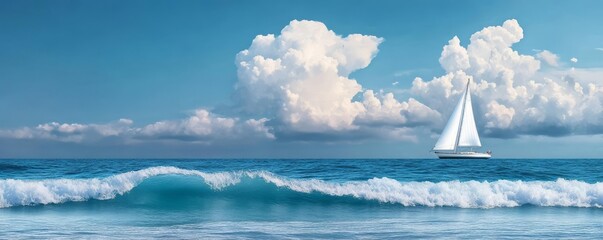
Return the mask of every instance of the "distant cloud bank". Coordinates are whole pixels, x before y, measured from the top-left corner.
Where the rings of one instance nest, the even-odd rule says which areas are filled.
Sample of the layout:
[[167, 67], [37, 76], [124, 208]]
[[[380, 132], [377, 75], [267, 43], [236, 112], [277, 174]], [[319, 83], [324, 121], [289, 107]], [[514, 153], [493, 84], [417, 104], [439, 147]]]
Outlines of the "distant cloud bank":
[[[412, 83], [409, 99], [396, 99], [392, 93], [367, 89], [349, 75], [353, 72], [368, 67], [377, 54], [383, 38], [363, 34], [338, 35], [319, 21], [293, 20], [277, 34], [259, 35], [254, 38], [250, 46], [237, 54], [235, 60], [238, 77], [235, 89], [240, 116], [256, 116], [248, 119], [218, 115], [207, 109], [197, 109], [188, 118], [160, 121], [137, 128], [131, 119], [122, 119], [105, 124], [49, 123], [15, 129], [0, 130], [0, 138], [37, 139], [78, 143], [111, 139], [130, 143], [152, 141], [182, 141], [209, 144], [217, 142], [262, 141], [355, 141], [365, 139], [390, 139], [414, 141], [417, 134], [439, 133], [461, 93], [468, 79], [472, 79], [471, 85], [480, 131], [488, 137], [509, 138], [525, 135], [560, 136], [574, 134], [603, 134], [603, 102], [602, 69], [567, 69], [559, 56], [548, 50], [538, 50], [535, 55], [523, 55], [512, 48], [524, 38], [523, 28], [512, 18], [499, 26], [487, 27], [473, 34], [465, 47], [456, 35], [443, 46], [439, 61], [446, 74], [427, 80], [417, 77]], [[576, 63], [579, 59], [571, 58], [571, 62]]]

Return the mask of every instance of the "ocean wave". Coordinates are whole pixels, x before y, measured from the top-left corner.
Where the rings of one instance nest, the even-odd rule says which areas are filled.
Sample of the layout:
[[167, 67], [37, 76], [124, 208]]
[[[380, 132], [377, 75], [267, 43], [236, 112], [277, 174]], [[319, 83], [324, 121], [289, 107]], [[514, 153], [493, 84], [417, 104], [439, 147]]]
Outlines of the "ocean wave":
[[499, 180], [490, 182], [486, 181], [403, 182], [388, 178], [375, 178], [364, 181], [332, 182], [315, 179], [294, 179], [281, 176], [265, 171], [242, 171], [210, 173], [173, 167], [153, 167], [145, 169], [119, 174], [104, 178], [27, 180], [8, 179], [0, 180], [0, 208], [46, 204], [54, 204], [78, 201], [113, 199], [130, 191], [147, 179], [162, 175], [181, 175], [198, 177], [214, 191], [220, 191], [245, 181], [261, 181], [278, 188], [301, 193], [312, 193], [335, 197], [352, 197], [356, 199], [408, 206], [479, 208], [514, 207], [525, 205], [567, 207], [603, 207], [603, 182], [589, 183], [583, 181], [559, 179], [555, 181], [521, 181]]
[[18, 165], [10, 164], [0, 163], [0, 171], [15, 171], [26, 170], [27, 168], [28, 167]]

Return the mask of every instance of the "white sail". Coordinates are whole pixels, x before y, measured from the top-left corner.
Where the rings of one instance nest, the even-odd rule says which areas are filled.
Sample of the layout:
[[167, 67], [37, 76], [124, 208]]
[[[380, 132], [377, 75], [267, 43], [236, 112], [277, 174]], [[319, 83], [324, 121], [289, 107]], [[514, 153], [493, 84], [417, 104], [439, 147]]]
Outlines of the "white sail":
[[456, 150], [456, 142], [462, 115], [465, 96], [466, 91], [461, 97], [453, 112], [444, 129], [433, 150]]
[[459, 147], [481, 147], [481, 144], [477, 130], [473, 113], [470, 90], [467, 86], [465, 101], [464, 114], [463, 113], [461, 128], [457, 145]]
[[480, 147], [481, 145], [474, 118], [471, 97], [469, 87], [469, 83], [468, 81], [466, 89], [456, 106], [433, 150], [439, 151], [446, 150], [446, 151], [455, 150], [459, 147]]

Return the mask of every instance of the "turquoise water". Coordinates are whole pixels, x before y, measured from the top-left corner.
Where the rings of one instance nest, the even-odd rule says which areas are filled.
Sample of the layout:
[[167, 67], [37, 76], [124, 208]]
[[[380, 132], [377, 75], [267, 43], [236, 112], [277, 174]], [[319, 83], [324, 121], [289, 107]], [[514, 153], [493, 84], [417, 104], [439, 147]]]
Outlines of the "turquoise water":
[[105, 160], [8, 160], [0, 160], [0, 238], [164, 238], [259, 239], [306, 238], [350, 239], [449, 238], [539, 238], [598, 239], [603, 233], [603, 160], [569, 160], [499, 159], [480, 161], [365, 159], [311, 160], [294, 159], [270, 160]]

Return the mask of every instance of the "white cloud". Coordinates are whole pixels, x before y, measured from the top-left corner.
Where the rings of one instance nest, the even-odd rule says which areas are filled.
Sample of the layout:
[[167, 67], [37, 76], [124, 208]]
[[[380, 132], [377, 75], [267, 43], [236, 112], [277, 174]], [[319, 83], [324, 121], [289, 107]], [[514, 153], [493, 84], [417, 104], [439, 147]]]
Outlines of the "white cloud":
[[495, 101], [491, 101], [487, 106], [488, 111], [485, 115], [486, 121], [487, 119], [486, 126], [488, 128], [496, 128], [505, 129], [509, 127], [513, 118], [515, 114], [515, 110], [506, 106], [502, 105]]
[[266, 138], [267, 139], [275, 139], [275, 137], [273, 133], [271, 128], [266, 126], [266, 123], [270, 120], [266, 118], [262, 118], [260, 119], [249, 119], [244, 122], [243, 129], [250, 132], [254, 133], [254, 135], [262, 136]]
[[[500, 26], [487, 27], [473, 34], [465, 48], [457, 36], [452, 37], [442, 49], [439, 61], [446, 73], [427, 81], [415, 77], [411, 89], [400, 90], [411, 96], [405, 101], [396, 100], [393, 93], [363, 89], [360, 83], [349, 77], [350, 73], [368, 66], [376, 55], [383, 38], [358, 34], [339, 36], [320, 22], [295, 20], [281, 30], [280, 35], [257, 35], [248, 48], [238, 53], [236, 59], [238, 79], [236, 90], [242, 108], [258, 118], [244, 120], [234, 117], [221, 116], [204, 109], [199, 109], [184, 119], [160, 121], [140, 127], [134, 127], [132, 120], [124, 119], [105, 124], [49, 123], [12, 130], [0, 130], [0, 137], [23, 139], [43, 139], [68, 142], [80, 142], [119, 138], [125, 141], [142, 141], [171, 140], [209, 143], [253, 140], [352, 141], [374, 138], [416, 141], [416, 133], [428, 134], [439, 131], [450, 114], [469, 79], [480, 132], [493, 137], [513, 137], [519, 135], [550, 135], [603, 133], [603, 69], [563, 69], [556, 54], [546, 50], [538, 50], [537, 57], [521, 54], [512, 47], [524, 37], [522, 28], [516, 20], [507, 20]], [[555, 68], [541, 69], [541, 61]]]
[[570, 59], [571, 62], [576, 63], [578, 62], [578, 59], [574, 57]]
[[603, 51], [603, 48], [595, 48], [596, 50]]
[[249, 119], [242, 122], [237, 118], [231, 118], [218, 116], [205, 109], [197, 109], [193, 115], [185, 119], [169, 121], [160, 121], [145, 126], [137, 130], [137, 137], [141, 137], [155, 139], [170, 139], [177, 140], [206, 142], [229, 139], [242, 139], [255, 138], [274, 139], [274, 136], [265, 124], [269, 119], [263, 118], [258, 120], [254, 119]]
[[460, 45], [460, 40], [456, 35], [444, 47], [439, 61], [442, 67], [448, 72], [453, 72], [459, 70], [465, 70], [470, 67], [469, 56], [466, 49]]
[[245, 102], [250, 111], [257, 111], [257, 103], [266, 102], [278, 111], [279, 117], [292, 128], [304, 132], [353, 129], [353, 120], [363, 109], [362, 103], [350, 101], [363, 88], [356, 81], [347, 77], [349, 73], [367, 66], [377, 52], [377, 47], [383, 40], [377, 37], [354, 34], [344, 37], [337, 35], [320, 22], [294, 20], [281, 31], [281, 35], [257, 35], [249, 48], [240, 52], [236, 58], [239, 80], [237, 87], [245, 96]]
[[97, 140], [102, 138], [122, 136], [123, 135], [128, 134], [132, 131], [131, 126], [133, 121], [129, 119], [120, 119], [117, 121], [105, 124], [92, 124], [62, 123], [54, 122], [41, 124], [33, 128], [26, 127], [13, 130], [0, 130], [0, 137], [20, 139], [43, 139], [60, 141], [65, 142], [81, 142], [87, 140]]
[[399, 78], [405, 77], [408, 76], [413, 76], [413, 74], [427, 74], [433, 70], [434, 69], [424, 68], [418, 68], [414, 69], [408, 69], [397, 71], [393, 74], [394, 77]]
[[391, 84], [394, 86], [395, 86], [399, 84], [399, 83], [400, 82], [396, 81]]
[[[355, 80], [348, 77], [351, 72], [367, 67], [378, 52], [378, 46], [384, 40], [374, 36], [352, 34], [344, 37], [336, 34], [320, 22], [294, 20], [282, 30], [280, 35], [257, 35], [249, 48], [240, 52], [236, 58], [239, 82], [237, 84], [237, 90], [241, 97], [241, 101], [247, 111], [266, 114], [274, 114], [288, 131], [304, 133], [342, 133], [359, 130], [365, 124], [385, 123], [399, 125], [414, 122], [409, 120], [415, 118], [414, 114], [423, 121], [429, 122], [438, 121], [439, 119], [423, 119], [425, 114], [421, 111], [429, 108], [411, 99], [407, 102], [400, 102], [393, 98], [393, 94], [386, 94], [382, 99], [378, 99], [371, 90], [364, 90], [364, 101], [355, 101], [354, 97], [362, 91], [362, 86]], [[431, 117], [439, 115], [433, 111], [426, 114]]]
[[366, 110], [356, 118], [356, 123], [364, 124], [401, 126], [420, 125], [428, 125], [441, 119], [440, 114], [412, 98], [411, 98], [406, 102], [398, 102], [392, 93], [387, 93], [379, 98], [372, 90], [368, 90], [363, 93], [363, 104]]
[[555, 54], [547, 50], [545, 50], [538, 52], [536, 55], [537, 58], [543, 61], [549, 65], [554, 67], [558, 67], [559, 65], [559, 57]]
[[586, 74], [584, 69], [554, 70], [541, 70], [539, 59], [552, 66], [559, 66], [557, 56], [545, 50], [537, 54], [538, 59], [528, 55], [522, 55], [511, 47], [523, 38], [523, 30], [516, 20], [507, 20], [500, 26], [487, 27], [473, 34], [466, 48], [462, 47], [458, 38], [454, 36], [443, 49], [440, 62], [447, 73], [430, 81], [417, 78], [413, 81], [412, 93], [431, 108], [437, 110], [445, 116], [449, 116], [468, 79], [473, 79], [470, 87], [474, 96], [474, 105], [481, 116], [478, 115], [478, 124], [483, 131], [491, 136], [506, 137], [520, 135], [549, 135], [553, 136], [577, 133], [601, 132], [603, 122], [596, 120], [601, 120], [601, 100], [595, 92], [601, 91], [601, 80], [594, 74]]
[[133, 121], [129, 119], [120, 119], [114, 122], [103, 124], [60, 123], [56, 122], [41, 124], [34, 128], [25, 127], [13, 130], [0, 130], [0, 137], [4, 138], [25, 139], [37, 139], [52, 140], [64, 142], [86, 142], [101, 141], [107, 138], [112, 138], [126, 142], [164, 140], [177, 140], [209, 143], [215, 141], [252, 139], [261, 140], [271, 140], [275, 138], [270, 127], [266, 126], [268, 119], [250, 119], [242, 121], [236, 118], [219, 117], [205, 109], [198, 109], [189, 117], [184, 119], [167, 121], [160, 121], [138, 128], [132, 126]]
[[185, 119], [173, 121], [161, 121], [150, 124], [140, 129], [140, 134], [144, 136], [149, 136], [163, 138], [204, 138], [208, 137], [229, 135], [235, 125], [236, 119], [230, 118], [226, 118], [215, 116], [205, 109], [200, 109], [195, 111], [193, 115]]

